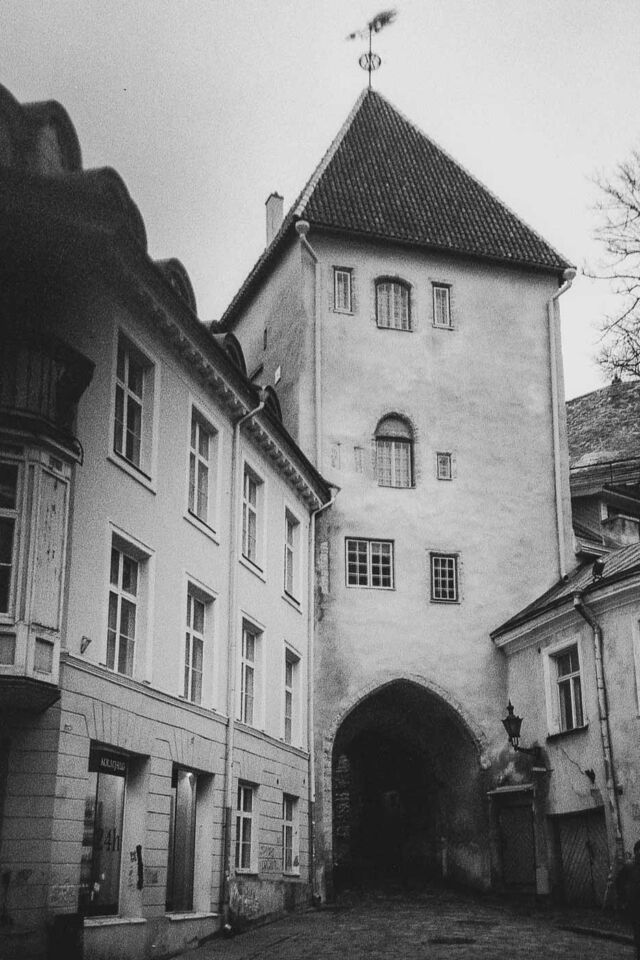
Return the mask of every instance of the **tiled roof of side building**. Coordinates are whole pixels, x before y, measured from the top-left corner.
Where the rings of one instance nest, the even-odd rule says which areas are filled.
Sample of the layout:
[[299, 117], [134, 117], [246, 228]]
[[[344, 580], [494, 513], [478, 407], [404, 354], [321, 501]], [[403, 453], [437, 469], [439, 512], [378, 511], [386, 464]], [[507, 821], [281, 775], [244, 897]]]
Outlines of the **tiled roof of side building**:
[[390, 241], [523, 266], [561, 275], [570, 263], [485, 187], [374, 90], [363, 91], [342, 128], [285, 219], [277, 235], [262, 254], [220, 321], [226, 326], [232, 324], [242, 303], [265, 274], [298, 219], [306, 219], [314, 226], [371, 239]]
[[516, 627], [523, 625], [545, 611], [561, 606], [577, 593], [586, 593], [591, 594], [602, 588], [623, 580], [632, 575], [640, 573], [640, 542], [616, 550], [601, 558], [602, 566], [600, 575], [594, 576], [593, 560], [577, 568], [564, 580], [558, 581], [553, 587], [492, 632], [491, 637], [496, 638]]
[[624, 382], [616, 380], [608, 386], [571, 400], [566, 404], [570, 463], [572, 467], [589, 465], [611, 461], [640, 457], [640, 380]]

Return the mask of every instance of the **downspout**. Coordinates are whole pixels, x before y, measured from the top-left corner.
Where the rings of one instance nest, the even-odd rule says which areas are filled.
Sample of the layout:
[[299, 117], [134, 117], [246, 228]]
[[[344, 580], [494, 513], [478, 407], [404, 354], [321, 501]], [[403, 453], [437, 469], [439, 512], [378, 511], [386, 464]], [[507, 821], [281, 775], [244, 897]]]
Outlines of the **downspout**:
[[322, 356], [321, 331], [318, 315], [319, 305], [321, 301], [321, 280], [318, 256], [307, 239], [310, 226], [309, 221], [299, 219], [296, 223], [296, 229], [302, 245], [309, 254], [315, 264], [315, 278], [313, 324], [314, 356], [314, 409], [315, 413], [314, 428], [315, 454], [315, 466], [321, 473], [322, 437], [322, 398], [321, 394]]
[[558, 344], [559, 312], [558, 300], [571, 286], [576, 274], [576, 269], [571, 267], [564, 270], [563, 278], [564, 282], [547, 302], [550, 351], [553, 446], [557, 536], [559, 555], [559, 569], [560, 577], [564, 578], [567, 573], [565, 556], [566, 552], [566, 546], [564, 529], [565, 519], [563, 503], [563, 492], [561, 462], [560, 427], [560, 417], [558, 387], [559, 351]]
[[309, 874], [313, 901], [320, 897], [315, 881], [315, 768], [314, 737], [314, 657], [315, 635], [315, 573], [316, 517], [334, 504], [340, 488], [332, 485], [333, 492], [330, 500], [310, 513], [308, 569], [308, 626], [307, 687], [307, 740], [309, 755], [308, 813]]
[[227, 648], [228, 652], [227, 703], [228, 718], [225, 757], [225, 806], [222, 859], [222, 895], [221, 910], [224, 930], [230, 932], [230, 897], [233, 801], [233, 769], [235, 728], [237, 640], [236, 635], [237, 540], [238, 530], [238, 517], [240, 509], [238, 470], [240, 447], [240, 431], [244, 422], [256, 415], [264, 408], [266, 402], [262, 399], [258, 406], [239, 418], [234, 425], [233, 432], [231, 475], [231, 517], [229, 547], [229, 584], [228, 631]]
[[603, 636], [602, 629], [590, 607], [585, 603], [582, 593], [578, 592], [573, 596], [574, 607], [591, 628], [593, 633], [594, 653], [600, 729], [608, 799], [614, 825], [615, 841], [615, 857], [611, 867], [607, 889], [609, 891], [615, 869], [624, 862], [624, 851], [619, 801], [616, 785], [608, 712], [608, 702], [603, 663]]

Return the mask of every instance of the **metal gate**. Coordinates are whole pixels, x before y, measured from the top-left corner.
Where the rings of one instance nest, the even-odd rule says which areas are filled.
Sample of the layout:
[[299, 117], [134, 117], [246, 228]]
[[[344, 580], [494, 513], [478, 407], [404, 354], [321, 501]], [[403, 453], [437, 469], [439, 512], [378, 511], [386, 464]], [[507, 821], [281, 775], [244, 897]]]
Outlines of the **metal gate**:
[[609, 870], [609, 856], [605, 818], [603, 809], [595, 809], [578, 813], [554, 817], [556, 854], [559, 870], [562, 895], [565, 903], [589, 906], [603, 906]]
[[498, 815], [499, 829], [501, 844], [503, 881], [507, 886], [535, 887], [535, 854], [532, 804], [528, 799], [520, 802], [515, 801], [500, 807]]

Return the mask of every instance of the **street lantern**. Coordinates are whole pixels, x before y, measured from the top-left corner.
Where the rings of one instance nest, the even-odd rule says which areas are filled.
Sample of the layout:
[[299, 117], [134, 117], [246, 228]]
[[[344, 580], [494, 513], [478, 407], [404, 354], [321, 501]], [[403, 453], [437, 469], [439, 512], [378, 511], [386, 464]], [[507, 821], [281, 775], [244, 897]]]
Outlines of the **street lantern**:
[[501, 721], [507, 733], [509, 742], [515, 751], [528, 754], [534, 756], [534, 766], [539, 766], [543, 765], [540, 747], [536, 746], [529, 748], [521, 747], [519, 743], [520, 739], [520, 732], [523, 719], [514, 713], [514, 707], [509, 699], [507, 710], [507, 716]]

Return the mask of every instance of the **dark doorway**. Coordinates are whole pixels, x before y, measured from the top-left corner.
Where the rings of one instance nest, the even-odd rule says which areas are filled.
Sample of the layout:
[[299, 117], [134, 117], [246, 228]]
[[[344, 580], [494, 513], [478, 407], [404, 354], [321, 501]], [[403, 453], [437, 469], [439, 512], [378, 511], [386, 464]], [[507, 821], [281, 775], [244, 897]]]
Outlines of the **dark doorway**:
[[338, 889], [350, 886], [374, 886], [418, 884], [448, 877], [482, 885], [483, 847], [487, 834], [477, 747], [461, 717], [445, 701], [410, 681], [395, 681], [366, 698], [346, 717], [335, 738], [333, 754], [333, 841], [334, 883]]
[[558, 867], [560, 894], [565, 903], [585, 906], [603, 907], [609, 870], [609, 858], [605, 817], [602, 807], [553, 817], [556, 863]]

